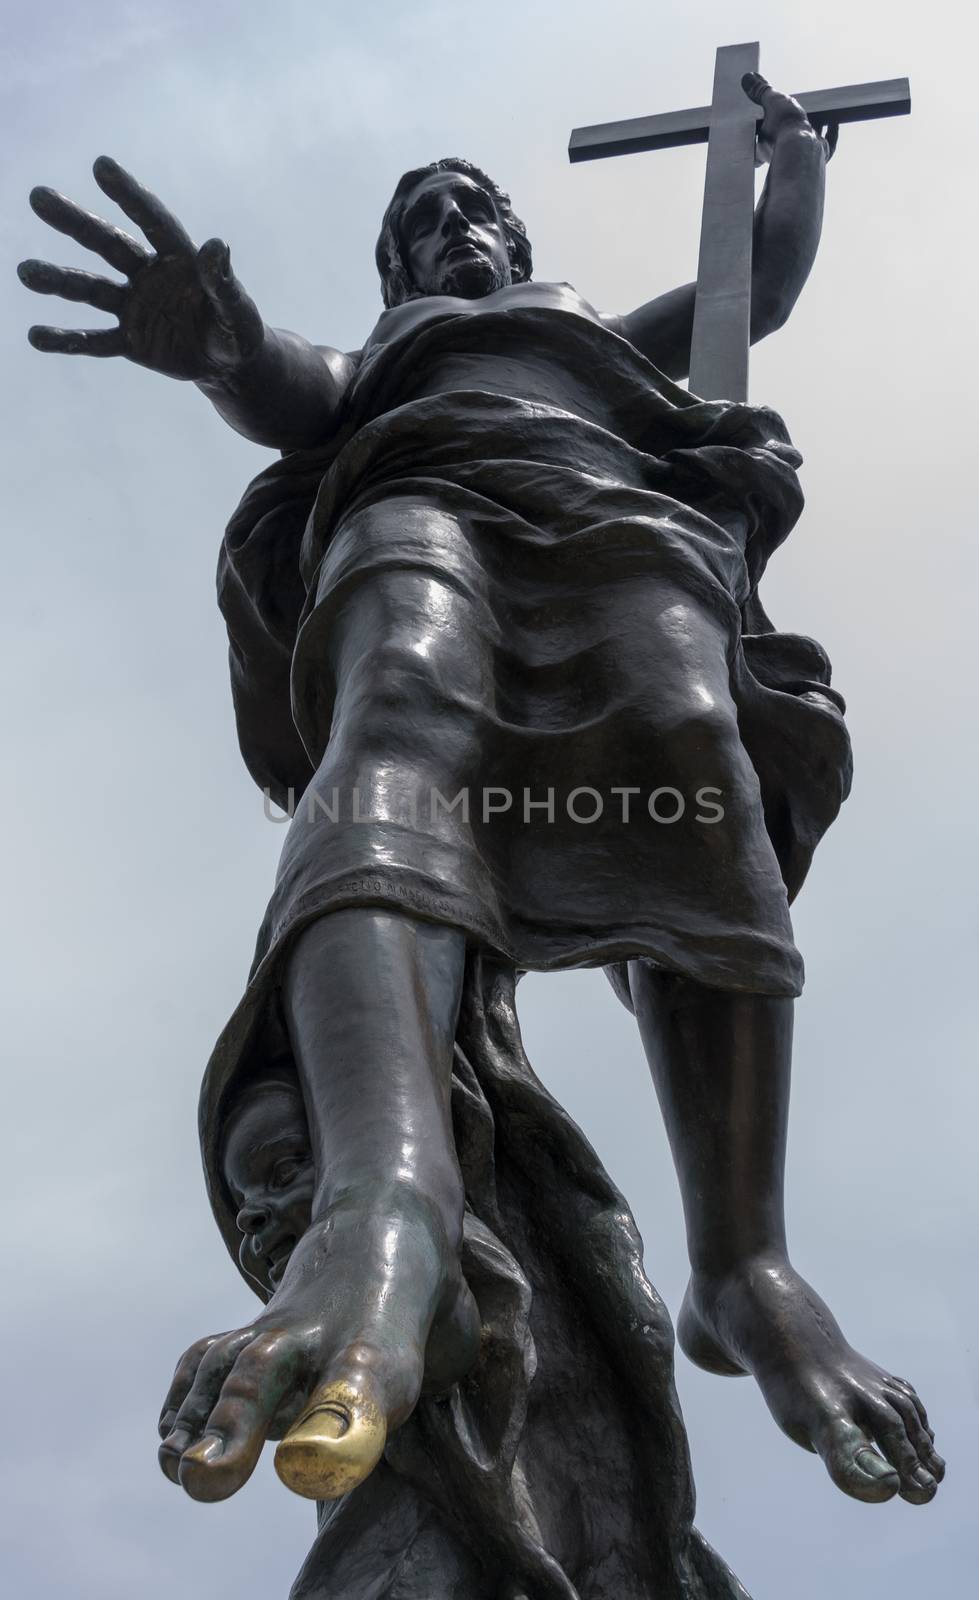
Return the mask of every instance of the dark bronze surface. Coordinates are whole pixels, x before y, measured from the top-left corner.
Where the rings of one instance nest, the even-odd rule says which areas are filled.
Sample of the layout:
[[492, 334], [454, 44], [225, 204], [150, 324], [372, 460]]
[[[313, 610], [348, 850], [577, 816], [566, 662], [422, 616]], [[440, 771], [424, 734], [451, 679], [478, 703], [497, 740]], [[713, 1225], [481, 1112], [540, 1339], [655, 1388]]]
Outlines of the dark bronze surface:
[[[258, 784], [294, 814], [245, 993], [212, 1054], [201, 1093], [200, 1134], [209, 1194], [222, 1235], [264, 1308], [236, 1330], [200, 1340], [181, 1358], [160, 1419], [162, 1470], [197, 1500], [222, 1500], [245, 1484], [268, 1437], [290, 1486], [328, 1501], [295, 1599], [484, 1600], [732, 1600], [745, 1592], [693, 1528], [693, 1482], [672, 1375], [673, 1328], [646, 1277], [632, 1215], [580, 1132], [538, 1083], [522, 1050], [513, 999], [518, 971], [601, 964], [639, 1026], [679, 1174], [692, 1270], [677, 1335], [689, 1358], [715, 1374], [752, 1373], [777, 1423], [855, 1499], [930, 1501], [944, 1470], [912, 1386], [858, 1354], [789, 1257], [782, 1206], [794, 999], [803, 977], [787, 910], [849, 788], [850, 753], [840, 697], [818, 644], [774, 629], [757, 596], [765, 565], [801, 512], [797, 453], [774, 412], [684, 391], [695, 318], [694, 284], [659, 295], [625, 316], [601, 314], [569, 285], [534, 282], [529, 239], [507, 196], [476, 166], [450, 160], [404, 175], [385, 216], [377, 248], [385, 310], [359, 352], [340, 352], [266, 325], [217, 239], [197, 248], [175, 216], [113, 161], [100, 157], [95, 178], [145, 235], [145, 245], [44, 188], [31, 195], [37, 213], [123, 273], [124, 284], [33, 260], [19, 269], [27, 287], [115, 312], [112, 330], [31, 329], [38, 350], [126, 358], [197, 385], [237, 431], [284, 454], [250, 485], [224, 536], [218, 574], [241, 751]], [[832, 130], [812, 126], [798, 103], [749, 76], [744, 108], [728, 102], [740, 136], [761, 106], [758, 150], [771, 166], [748, 242], [737, 225], [739, 340], [764, 338], [788, 317], [816, 255]]]

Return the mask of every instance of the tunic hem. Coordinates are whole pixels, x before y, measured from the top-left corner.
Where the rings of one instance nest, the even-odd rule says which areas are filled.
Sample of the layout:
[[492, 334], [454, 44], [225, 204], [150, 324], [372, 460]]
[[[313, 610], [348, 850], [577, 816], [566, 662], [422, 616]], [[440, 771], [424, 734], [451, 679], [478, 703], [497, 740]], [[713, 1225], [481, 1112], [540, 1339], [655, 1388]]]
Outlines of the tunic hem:
[[357, 905], [381, 908], [456, 927], [520, 971], [554, 971], [606, 965], [632, 959], [644, 959], [706, 987], [742, 993], [797, 997], [803, 988], [803, 963], [798, 951], [759, 934], [746, 934], [744, 930], [688, 937], [650, 921], [595, 930], [553, 919], [546, 935], [516, 916], [505, 923], [488, 916], [479, 901], [459, 892], [434, 892], [422, 877], [407, 871], [383, 874], [372, 871], [338, 876], [297, 896], [272, 932], [268, 948], [253, 970], [250, 989], [281, 959], [284, 945], [318, 917]]

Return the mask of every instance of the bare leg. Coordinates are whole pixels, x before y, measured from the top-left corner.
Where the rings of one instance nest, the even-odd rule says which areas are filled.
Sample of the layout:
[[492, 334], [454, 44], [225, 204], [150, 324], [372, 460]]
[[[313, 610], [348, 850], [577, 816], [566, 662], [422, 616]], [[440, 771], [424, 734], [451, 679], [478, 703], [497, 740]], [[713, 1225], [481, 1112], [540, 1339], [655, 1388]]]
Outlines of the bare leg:
[[[345, 1492], [371, 1469], [389, 1430], [408, 1418], [427, 1375], [433, 1387], [447, 1386], [464, 1373], [478, 1351], [479, 1318], [459, 1268], [464, 1198], [452, 1136], [449, 1102], [452, 1053], [465, 959], [465, 937], [460, 931], [377, 909], [353, 908], [322, 917], [298, 938], [285, 978], [284, 1001], [311, 1128], [317, 1176], [312, 1225], [296, 1248], [268, 1309], [248, 1327], [204, 1344], [170, 1392], [180, 1409], [160, 1455], [166, 1472], [198, 1500], [222, 1499], [239, 1488], [253, 1470], [265, 1439], [299, 1424], [276, 1456], [285, 1480], [308, 1443], [321, 1451], [324, 1416], [336, 1475], [317, 1495]], [[320, 1401], [307, 1421], [311, 1393]]]
[[709, 990], [632, 962], [629, 977], [640, 1030], [669, 1135], [683, 1199], [692, 1274], [678, 1322], [678, 1341], [690, 1359], [707, 1370], [725, 1374], [752, 1373], [780, 1427], [797, 1443], [820, 1454], [835, 1484], [858, 1499], [880, 1502], [898, 1493], [916, 1505], [931, 1499], [944, 1472], [923, 1407], [910, 1384], [883, 1371], [851, 1348], [827, 1306], [790, 1264], [785, 1237], [783, 1189], [790, 1082], [793, 1001]]
[[[385, 1280], [370, 1291], [383, 1302], [385, 1337], [394, 1339], [401, 1356], [412, 1340], [420, 1344], [428, 1388], [448, 1388], [475, 1357], [479, 1334], [478, 1314], [459, 1271], [465, 1197], [452, 1132], [450, 1093], [453, 1053], [466, 954], [464, 932], [391, 912], [362, 909], [339, 912], [317, 923], [300, 940], [290, 965], [286, 993], [289, 1025], [307, 1104], [319, 1183], [313, 1206], [313, 1223], [354, 1210], [361, 1225], [368, 1215], [382, 1219], [387, 1234], [380, 1258]], [[403, 1259], [390, 1231], [393, 1222], [418, 1231], [424, 1261]], [[421, 1290], [434, 1273], [434, 1311], [429, 1317]], [[409, 1375], [402, 1369], [384, 1380], [396, 1386]], [[413, 1408], [418, 1392], [412, 1379], [406, 1413]], [[408, 1320], [426, 1318], [423, 1338]], [[391, 1405], [389, 1414], [403, 1420], [401, 1408]]]

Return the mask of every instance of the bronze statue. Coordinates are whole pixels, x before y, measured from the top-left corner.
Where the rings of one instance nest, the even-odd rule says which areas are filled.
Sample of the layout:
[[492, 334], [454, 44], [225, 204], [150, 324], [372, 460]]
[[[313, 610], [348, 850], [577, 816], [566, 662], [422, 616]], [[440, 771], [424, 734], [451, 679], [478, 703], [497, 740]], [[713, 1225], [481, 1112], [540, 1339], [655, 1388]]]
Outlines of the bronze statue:
[[[123, 273], [124, 283], [31, 260], [19, 269], [27, 286], [115, 313], [119, 326], [99, 331], [30, 330], [38, 350], [120, 356], [197, 385], [238, 432], [285, 454], [250, 486], [226, 533], [218, 574], [241, 747], [253, 777], [293, 817], [247, 990], [208, 1067], [201, 1125], [212, 1202], [226, 1238], [269, 1304], [241, 1329], [199, 1342], [180, 1362], [161, 1419], [163, 1471], [198, 1500], [224, 1499], [244, 1484], [270, 1436], [284, 1481], [324, 1502], [335, 1562], [347, 1559], [350, 1521], [389, 1529], [394, 1547], [419, 1539], [418, 1574], [376, 1594], [480, 1593], [460, 1526], [479, 1509], [480, 1538], [513, 1596], [744, 1593], [692, 1529], [692, 1487], [672, 1381], [668, 1319], [642, 1275], [633, 1221], [582, 1138], [535, 1081], [521, 1050], [511, 998], [515, 972], [601, 964], [637, 1019], [672, 1145], [684, 1203], [692, 1274], [676, 1332], [688, 1357], [714, 1373], [753, 1373], [777, 1423], [857, 1499], [930, 1501], [944, 1470], [915, 1389], [857, 1353], [788, 1257], [782, 1198], [794, 1002], [803, 980], [787, 909], [849, 787], [850, 746], [824, 652], [813, 641], [772, 631], [756, 595], [765, 564], [801, 513], [797, 454], [775, 413], [685, 391], [695, 294], [688, 284], [623, 315], [601, 315], [569, 285], [536, 283], [527, 235], [504, 193], [475, 165], [447, 159], [403, 176], [385, 215], [376, 253], [386, 307], [361, 351], [345, 353], [266, 326], [216, 238], [197, 249], [169, 210], [110, 159], [99, 158], [95, 179], [143, 231], [151, 249], [45, 188], [31, 195], [36, 213]], [[610, 1507], [588, 1550], [546, 1483], [559, 1438], [573, 1455], [561, 1337], [572, 1279], [594, 1309], [580, 1359], [619, 1364], [594, 1382], [614, 1423], [592, 1426], [577, 1471], [629, 1449], [629, 1406], [647, 1406], [660, 1463], [630, 1466], [629, 1485], [648, 1474], [662, 1527], [631, 1572], [608, 1568], [609, 1551], [638, 1548], [639, 1509], [623, 1534]], [[813, 128], [799, 104], [754, 77], [770, 174], [756, 216], [751, 335], [760, 340], [786, 321], [815, 259], [832, 131]], [[505, 1439], [486, 1447], [487, 1477], [460, 1410], [520, 1393]], [[554, 1379], [537, 1404], [525, 1354], [532, 1334]], [[358, 1594], [354, 1577], [322, 1590], [320, 1568], [296, 1594]], [[434, 1504], [442, 1531], [421, 1537]]]

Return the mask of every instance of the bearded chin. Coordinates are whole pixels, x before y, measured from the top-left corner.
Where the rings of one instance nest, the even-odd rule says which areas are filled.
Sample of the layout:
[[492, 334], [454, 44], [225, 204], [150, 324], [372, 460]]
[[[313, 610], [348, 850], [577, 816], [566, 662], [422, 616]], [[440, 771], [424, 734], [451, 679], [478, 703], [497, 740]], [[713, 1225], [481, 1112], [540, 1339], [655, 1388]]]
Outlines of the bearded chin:
[[481, 298], [509, 285], [513, 280], [508, 266], [483, 257], [454, 264], [443, 273], [438, 289], [434, 292], [462, 298]]

